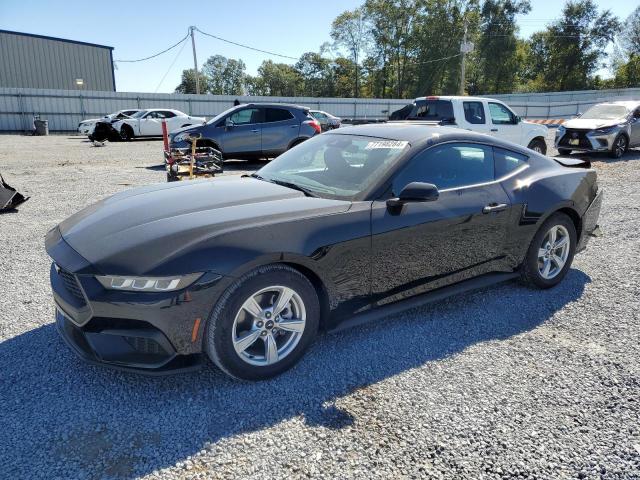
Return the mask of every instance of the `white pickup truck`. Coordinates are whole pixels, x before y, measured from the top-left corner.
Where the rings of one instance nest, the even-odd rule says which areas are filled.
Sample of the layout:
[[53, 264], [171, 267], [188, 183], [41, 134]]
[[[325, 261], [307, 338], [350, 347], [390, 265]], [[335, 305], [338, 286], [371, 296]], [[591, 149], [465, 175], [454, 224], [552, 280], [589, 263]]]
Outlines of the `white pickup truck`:
[[121, 136], [125, 140], [129, 140], [135, 137], [143, 137], [162, 136], [162, 122], [166, 120], [168, 132], [184, 127], [204, 124], [206, 120], [204, 117], [196, 117], [188, 115], [180, 111], [171, 109], [145, 109], [137, 112], [129, 118], [123, 119], [111, 125]]
[[480, 133], [488, 134], [529, 148], [545, 155], [547, 149], [545, 140], [547, 133], [547, 127], [524, 121], [505, 104], [498, 100], [480, 97], [454, 96], [429, 96], [416, 98], [411, 111], [405, 120], [433, 121], [445, 125], [453, 126]]

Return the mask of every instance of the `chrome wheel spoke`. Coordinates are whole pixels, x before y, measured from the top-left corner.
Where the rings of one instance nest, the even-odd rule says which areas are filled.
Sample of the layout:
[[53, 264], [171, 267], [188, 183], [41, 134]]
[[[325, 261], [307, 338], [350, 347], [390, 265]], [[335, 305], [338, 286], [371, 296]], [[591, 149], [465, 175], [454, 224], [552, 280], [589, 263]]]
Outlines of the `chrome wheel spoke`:
[[279, 295], [273, 308], [273, 314], [278, 315], [288, 306], [295, 292], [293, 290], [286, 287], [282, 287]]
[[286, 331], [302, 333], [305, 327], [305, 321], [300, 319], [282, 319], [276, 324], [279, 329]]
[[564, 236], [557, 240], [554, 245], [554, 249], [559, 249], [563, 247], [568, 244], [568, 237]]
[[279, 357], [278, 349], [276, 341], [272, 333], [268, 333], [265, 338], [265, 358], [267, 364], [272, 364], [278, 361]]
[[546, 257], [547, 250], [544, 248], [540, 248], [538, 254], [538, 258], [540, 259], [544, 259], [545, 255]]
[[549, 240], [548, 240], [550, 245], [554, 245], [556, 241], [557, 233], [557, 227], [552, 227], [549, 232], [548, 234]]
[[253, 317], [258, 318], [262, 318], [263, 310], [257, 302], [254, 296], [252, 296], [243, 303], [242, 308], [252, 315]]
[[565, 262], [561, 257], [554, 254], [551, 258], [553, 259], [553, 261], [556, 265], [558, 270], [561, 270], [563, 267], [565, 263]]
[[242, 337], [234, 340], [234, 347], [237, 353], [241, 353], [254, 344], [256, 340], [260, 337], [260, 330], [255, 330], [248, 333]]
[[545, 259], [544, 261], [543, 268], [541, 272], [542, 276], [546, 278], [550, 275], [549, 274], [551, 267], [551, 262], [549, 259]]

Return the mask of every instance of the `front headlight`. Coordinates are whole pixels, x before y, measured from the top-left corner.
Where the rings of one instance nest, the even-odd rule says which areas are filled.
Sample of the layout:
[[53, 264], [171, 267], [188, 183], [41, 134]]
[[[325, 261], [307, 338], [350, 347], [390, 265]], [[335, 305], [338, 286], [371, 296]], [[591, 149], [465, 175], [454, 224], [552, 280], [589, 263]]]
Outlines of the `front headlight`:
[[175, 142], [181, 142], [187, 140], [189, 137], [191, 132], [183, 132], [174, 136], [172, 141]]
[[95, 277], [104, 288], [111, 290], [142, 292], [166, 292], [180, 290], [189, 286], [202, 276], [202, 273], [195, 273], [182, 276], [166, 277], [145, 277], [123, 276], [97, 276]]
[[595, 135], [596, 134], [609, 134], [615, 131], [619, 126], [611, 126], [607, 127], [601, 128], [594, 130]]

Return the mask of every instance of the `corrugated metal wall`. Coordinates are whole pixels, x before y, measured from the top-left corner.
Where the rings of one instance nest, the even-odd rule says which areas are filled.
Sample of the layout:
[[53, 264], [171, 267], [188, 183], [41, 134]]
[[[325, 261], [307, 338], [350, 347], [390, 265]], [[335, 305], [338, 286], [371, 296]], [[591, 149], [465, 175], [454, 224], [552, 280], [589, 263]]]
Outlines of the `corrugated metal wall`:
[[[412, 100], [402, 99], [369, 99], [290, 97], [266, 97], [199, 95], [110, 92], [82, 92], [62, 90], [0, 88], [0, 131], [20, 131], [31, 130], [33, 115], [38, 114], [49, 121], [50, 131], [73, 131], [82, 119], [95, 118], [126, 108], [150, 108], [155, 107], [174, 108], [190, 114], [210, 118], [231, 107], [236, 98], [243, 102], [270, 102], [293, 103], [327, 111], [343, 118], [368, 119], [386, 119], [389, 113], [402, 107]], [[592, 105], [607, 100], [640, 99], [640, 88], [630, 89], [538, 94], [497, 95], [490, 97], [505, 100], [521, 117], [533, 119], [558, 118], [569, 118]]]
[[386, 99], [382, 100], [374, 99], [319, 98], [305, 97], [266, 97], [166, 94], [111, 92], [84, 92], [38, 89], [14, 89], [0, 88], [0, 131], [12, 131], [31, 130], [33, 115], [38, 113], [41, 118], [49, 121], [50, 131], [74, 131], [81, 120], [89, 118], [97, 118], [109, 113], [128, 108], [150, 108], [157, 107], [178, 109], [188, 114], [210, 118], [232, 107], [236, 98], [243, 103], [256, 102], [268, 102], [293, 103], [327, 111], [342, 118], [379, 119], [387, 118], [388, 113], [403, 107], [410, 100]]
[[0, 31], [0, 87], [35, 88], [47, 88], [77, 90], [76, 79], [83, 79], [82, 90], [103, 91], [115, 91], [111, 50], [109, 47], [95, 46], [79, 42], [58, 40], [44, 37]]

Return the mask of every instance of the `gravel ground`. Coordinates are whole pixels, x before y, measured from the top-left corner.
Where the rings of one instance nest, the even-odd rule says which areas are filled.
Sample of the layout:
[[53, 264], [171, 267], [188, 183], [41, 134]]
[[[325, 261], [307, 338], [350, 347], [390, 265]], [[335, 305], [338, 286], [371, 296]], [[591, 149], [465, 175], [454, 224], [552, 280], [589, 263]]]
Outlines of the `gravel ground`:
[[[164, 181], [164, 172], [154, 166], [161, 157], [161, 143], [144, 141], [96, 148], [76, 136], [26, 137], [0, 135], [0, 171], [8, 182], [32, 198], [15, 213], [0, 215], [0, 478], [32, 479], [109, 478], [445, 478], [449, 479], [518, 478], [554, 479], [565, 478], [640, 479], [640, 237], [640, 151], [630, 152], [622, 161], [593, 157], [606, 197], [600, 220], [606, 235], [593, 239], [560, 287], [545, 293], [509, 283], [412, 310], [368, 326], [320, 338], [297, 367], [273, 381], [251, 384], [231, 380], [212, 367], [190, 374], [161, 378], [148, 378], [84, 365], [63, 344], [53, 327], [53, 308], [48, 283], [49, 260], [42, 245], [46, 231], [72, 213], [103, 196], [138, 185]], [[227, 164], [227, 175], [257, 168], [261, 162]]]

